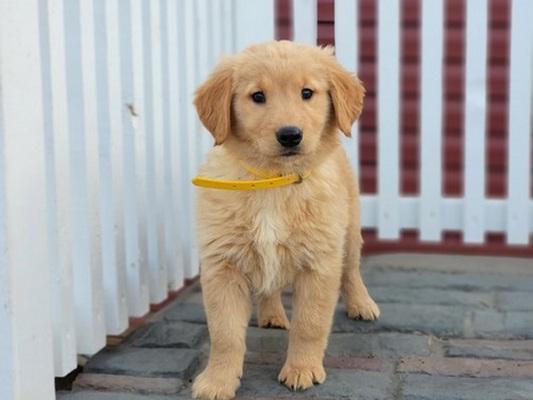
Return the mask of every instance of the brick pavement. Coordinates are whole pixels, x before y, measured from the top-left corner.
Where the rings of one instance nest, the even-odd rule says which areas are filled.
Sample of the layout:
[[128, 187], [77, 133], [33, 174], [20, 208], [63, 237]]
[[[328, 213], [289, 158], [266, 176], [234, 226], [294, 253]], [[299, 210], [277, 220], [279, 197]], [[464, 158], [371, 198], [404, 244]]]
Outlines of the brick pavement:
[[[364, 274], [371, 293], [382, 309], [381, 319], [375, 323], [348, 320], [343, 305], [338, 306], [325, 361], [328, 378], [326, 382], [305, 392], [292, 393], [275, 380], [283, 363], [287, 344], [287, 331], [259, 329], [253, 317], [247, 338], [248, 347], [242, 384], [237, 397], [242, 400], [307, 399], [478, 400], [533, 400], [533, 260], [519, 259], [420, 255], [404, 254], [368, 257], [364, 263]], [[154, 316], [150, 324], [137, 331], [118, 347], [107, 348], [91, 359], [74, 383], [73, 392], [58, 392], [59, 400], [137, 400], [190, 399], [190, 381], [205, 363], [208, 350], [208, 336], [199, 288], [195, 287]], [[283, 298], [290, 316], [290, 294]]]

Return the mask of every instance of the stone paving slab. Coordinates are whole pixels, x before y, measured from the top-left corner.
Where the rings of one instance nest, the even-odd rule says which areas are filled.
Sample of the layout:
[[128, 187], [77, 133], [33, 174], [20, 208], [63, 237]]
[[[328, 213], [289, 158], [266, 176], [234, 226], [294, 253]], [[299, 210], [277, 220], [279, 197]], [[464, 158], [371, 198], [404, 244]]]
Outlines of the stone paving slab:
[[510, 377], [533, 378], [533, 361], [499, 360], [489, 360], [465, 358], [433, 357], [410, 357], [401, 358], [397, 370], [398, 372], [421, 373], [429, 375], [466, 377], [479, 377], [483, 378], [494, 377]]
[[163, 349], [153, 348], [136, 348], [123, 346], [123, 347], [103, 350], [91, 359], [84, 369], [85, 372], [102, 373], [116, 375], [142, 376], [149, 377], [175, 377], [183, 379], [188, 379], [199, 365], [200, 357], [200, 352], [196, 350], [167, 348]]
[[353, 321], [347, 317], [343, 307], [339, 308], [336, 313], [333, 328], [333, 332], [372, 332], [385, 330], [388, 331], [411, 332], [421, 332], [433, 334], [441, 336], [458, 336], [463, 333], [466, 319], [468, 316], [464, 307], [453, 306], [412, 304], [400, 304], [386, 303], [380, 305], [381, 315], [379, 320], [372, 323], [364, 321]]
[[444, 343], [446, 355], [453, 357], [465, 357], [491, 359], [529, 360], [533, 360], [533, 340], [502, 340], [450, 339]]
[[82, 373], [76, 379], [73, 387], [77, 390], [91, 390], [102, 391], [125, 392], [147, 394], [175, 394], [181, 391], [184, 382], [178, 378], [164, 378], [144, 377], [121, 375], [114, 375], [99, 373]]
[[529, 292], [509, 292], [503, 291], [495, 294], [496, 309], [504, 311], [528, 311], [533, 312], [533, 291]]
[[331, 369], [327, 371], [328, 377], [325, 383], [314, 387], [304, 392], [293, 392], [276, 381], [280, 369], [270, 366], [245, 365], [244, 374], [238, 394], [237, 399], [253, 398], [278, 399], [282, 398], [309, 399], [322, 399], [329, 398], [334, 399], [383, 400], [390, 399], [394, 388], [391, 375], [386, 373], [337, 369]]
[[407, 375], [403, 380], [402, 400], [531, 400], [533, 397], [533, 381], [526, 379], [504, 379], [482, 378], [466, 378], [418, 375]]
[[532, 276], [528, 275], [521, 275], [517, 274], [513, 275], [502, 273], [480, 273], [474, 272], [452, 273], [428, 271], [401, 271], [393, 270], [385, 271], [374, 270], [368, 271], [364, 274], [365, 282], [370, 286], [391, 286], [400, 287], [417, 289], [418, 288], [441, 288], [458, 290], [468, 292], [479, 291], [483, 292], [488, 291], [500, 290], [509, 291], [533, 291]]
[[[455, 290], [431, 288], [418, 288], [414, 291], [412, 288], [398, 287], [386, 287], [376, 286], [371, 288], [371, 295], [378, 304], [389, 303], [418, 304], [433, 305], [444, 305], [468, 307], [479, 308], [486, 308], [491, 307], [494, 303], [494, 293], [488, 292], [467, 292], [459, 290]], [[508, 299], [501, 298], [501, 302], [503, 306], [507, 306]]]
[[73, 392], [58, 392], [56, 395], [57, 400], [181, 400], [190, 399], [190, 397], [186, 397], [173, 395], [172, 396], [152, 395], [146, 395], [131, 393], [104, 392], [90, 391], [75, 391]]
[[195, 348], [208, 337], [208, 330], [206, 325], [194, 324], [181, 321], [159, 321], [148, 325], [140, 329], [130, 337], [127, 343], [135, 347], [186, 348]]

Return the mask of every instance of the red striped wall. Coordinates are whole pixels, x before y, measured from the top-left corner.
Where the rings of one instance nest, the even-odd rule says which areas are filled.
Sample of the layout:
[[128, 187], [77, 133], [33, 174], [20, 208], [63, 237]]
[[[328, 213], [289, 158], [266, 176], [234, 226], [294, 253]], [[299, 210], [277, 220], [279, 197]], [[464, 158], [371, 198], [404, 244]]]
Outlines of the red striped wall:
[[[488, 197], [502, 197], [506, 195], [507, 112], [509, 29], [511, 0], [489, 0], [490, 8], [489, 13], [490, 21], [488, 54], [489, 58], [487, 85], [488, 105], [486, 163], [486, 193]], [[465, 31], [465, 0], [445, 0], [445, 48], [443, 166], [443, 193], [448, 196], [461, 196], [463, 192], [463, 131]], [[402, 70], [401, 75], [401, 135], [400, 139], [401, 189], [403, 195], [415, 195], [419, 193], [419, 102], [420, 0], [401, 0], [402, 23], [401, 38]], [[359, 75], [368, 90], [360, 123], [361, 192], [366, 193], [376, 193], [376, 60], [376, 26], [377, 2], [373, 0], [359, 0]], [[400, 241], [380, 241], [373, 230], [366, 230], [364, 234], [366, 252], [407, 251], [455, 252], [457, 253], [526, 256], [533, 257], [533, 247], [506, 246], [504, 234], [487, 234], [487, 244], [482, 246], [463, 245], [460, 232], [446, 232], [442, 244], [427, 244], [419, 242], [417, 231], [404, 231]], [[334, 0], [318, 0], [318, 44], [334, 44]], [[292, 39], [292, 0], [276, 0], [277, 22], [277, 39]]]

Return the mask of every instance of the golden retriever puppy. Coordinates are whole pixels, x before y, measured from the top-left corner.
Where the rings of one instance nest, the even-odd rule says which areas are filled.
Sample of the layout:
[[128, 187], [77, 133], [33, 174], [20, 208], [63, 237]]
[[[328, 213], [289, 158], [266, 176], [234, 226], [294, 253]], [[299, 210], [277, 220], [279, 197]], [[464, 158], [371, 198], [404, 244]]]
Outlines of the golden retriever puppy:
[[[352, 318], [374, 320], [379, 316], [379, 308], [369, 295], [360, 275], [360, 253], [361, 245], [358, 188], [340, 141], [340, 131], [349, 136], [352, 125], [362, 111], [364, 90], [359, 80], [338, 64], [331, 48], [318, 48], [286, 41], [277, 41], [251, 46], [239, 54], [223, 60], [196, 93], [195, 104], [200, 119], [216, 140], [199, 173], [205, 177], [231, 181], [267, 179], [276, 176], [299, 176], [297, 182], [278, 187], [255, 190], [221, 190], [199, 187], [197, 199], [197, 222], [201, 259], [201, 282], [211, 341], [209, 361], [205, 369], [193, 382], [193, 397], [203, 399], [232, 399], [242, 377], [246, 330], [252, 309], [252, 295], [257, 297], [259, 326], [289, 329], [289, 344], [287, 357], [278, 379], [293, 391], [306, 389], [326, 379], [323, 360], [339, 290], [343, 296], [348, 314]], [[290, 325], [281, 301], [281, 290], [289, 284], [293, 289], [293, 312]]]

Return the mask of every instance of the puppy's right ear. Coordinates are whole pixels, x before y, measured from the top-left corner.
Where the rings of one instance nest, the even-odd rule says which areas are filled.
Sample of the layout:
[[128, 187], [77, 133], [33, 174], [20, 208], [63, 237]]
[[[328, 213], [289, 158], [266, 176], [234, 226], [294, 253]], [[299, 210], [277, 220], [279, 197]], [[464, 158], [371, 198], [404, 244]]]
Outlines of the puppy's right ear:
[[228, 60], [224, 60], [219, 64], [215, 70], [201, 86], [197, 90], [195, 94], [194, 104], [200, 119], [209, 132], [213, 135], [216, 145], [222, 144], [231, 131], [232, 78], [233, 72], [232, 65]]

